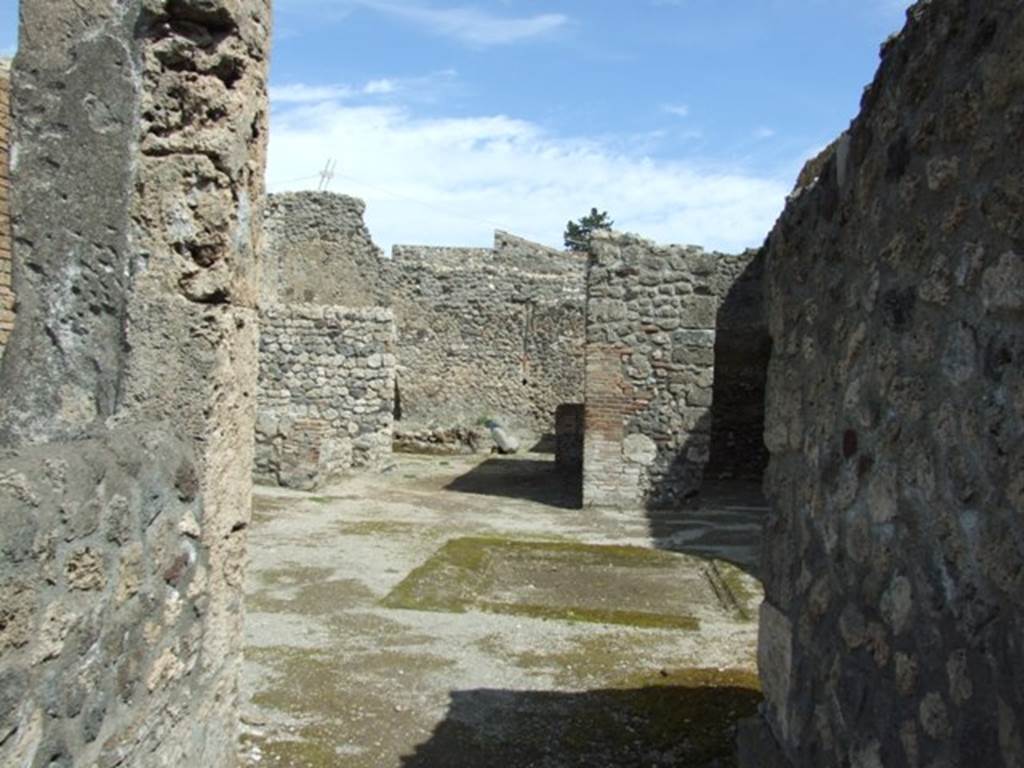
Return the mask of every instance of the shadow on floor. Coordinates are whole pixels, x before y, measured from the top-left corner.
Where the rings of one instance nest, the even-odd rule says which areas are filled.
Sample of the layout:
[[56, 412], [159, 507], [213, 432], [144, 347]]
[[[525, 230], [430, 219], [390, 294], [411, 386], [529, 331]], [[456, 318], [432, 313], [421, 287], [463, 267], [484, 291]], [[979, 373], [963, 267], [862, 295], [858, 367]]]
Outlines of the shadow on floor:
[[578, 509], [581, 505], [581, 484], [579, 479], [557, 469], [552, 461], [525, 459], [492, 458], [482, 463], [445, 486], [446, 491], [526, 500], [564, 509]]
[[650, 509], [646, 511], [651, 536], [657, 548], [680, 553], [724, 560], [735, 565], [756, 578], [760, 578], [761, 550], [764, 523], [769, 510], [759, 482], [734, 480], [705, 483], [699, 494], [689, 499], [678, 508], [664, 509]]
[[671, 685], [575, 692], [550, 692], [495, 690], [484, 689], [452, 692], [448, 715], [435, 729], [430, 739], [402, 761], [403, 768], [481, 768], [488, 765], [506, 768], [633, 767], [722, 768], [733, 765], [736, 721], [754, 714], [762, 697], [745, 676], [738, 684], [728, 684], [727, 673], [713, 673], [718, 679], [705, 686]]
[[540, 437], [530, 449], [530, 453], [548, 454], [555, 455], [557, 445], [555, 434], [545, 434]]

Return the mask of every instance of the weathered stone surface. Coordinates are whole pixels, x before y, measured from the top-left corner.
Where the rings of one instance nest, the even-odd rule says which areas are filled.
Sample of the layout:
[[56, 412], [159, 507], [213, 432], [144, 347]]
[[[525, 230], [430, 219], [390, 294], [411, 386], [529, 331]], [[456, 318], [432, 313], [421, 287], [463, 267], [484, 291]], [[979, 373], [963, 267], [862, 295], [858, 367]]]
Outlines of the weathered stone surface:
[[[1024, 177], [1019, 115], [1024, 98], [1024, 7], [1016, 0], [933, 0], [913, 6], [904, 32], [884, 47], [881, 69], [864, 96], [862, 112], [807, 186], [792, 199], [767, 242], [768, 316], [774, 345], [769, 373], [767, 438], [772, 453], [767, 485], [774, 509], [766, 529], [765, 587], [776, 618], [762, 623], [762, 649], [780, 649], [762, 658], [768, 725], [793, 765], [914, 766], [1021, 766], [1024, 725], [1024, 502], [1024, 316], [1021, 310], [1021, 181]], [[791, 664], [782, 665], [783, 647], [791, 654]]]
[[[205, 616], [211, 555], [201, 536], [179, 531], [184, 516], [201, 519], [201, 503], [180, 481], [195, 469], [191, 448], [163, 425], [143, 425], [107, 433], [102, 438], [23, 449], [0, 462], [0, 511], [27, 510], [34, 521], [27, 541], [25, 528], [0, 525], [0, 605], [4, 605], [0, 649], [0, 713], [0, 764], [21, 765], [17, 755], [46, 755], [45, 764], [87, 765], [107, 764], [116, 750], [125, 765], [189, 765], [206, 742], [200, 723], [212, 689], [197, 672], [204, 663]], [[98, 510], [96, 525], [83, 535], [67, 511], [88, 505]]]
[[250, 492], [256, 381], [256, 263], [266, 130], [266, 59], [270, 16], [268, 0], [83, 2], [69, 3], [25, 2], [14, 86], [13, 196], [14, 274], [20, 317], [0, 369], [0, 433], [12, 471], [0, 470], [0, 506], [11, 567], [29, 575], [28, 581], [12, 579], [16, 624], [37, 628], [27, 644], [16, 631], [0, 664], [31, 667], [15, 732], [2, 742], [3, 764], [226, 765], [234, 761], [241, 632], [240, 590]]
[[420, 453], [434, 455], [467, 455], [482, 451], [485, 447], [486, 437], [482, 429], [467, 428], [435, 429], [429, 428], [418, 430], [395, 429], [393, 446], [396, 453]]
[[269, 306], [261, 314], [259, 412], [256, 427], [256, 480], [306, 490], [315, 489], [353, 468], [381, 469], [391, 457], [395, 382], [395, 330], [392, 312], [383, 308], [349, 309], [311, 305]]
[[317, 304], [359, 308], [376, 305], [380, 294], [381, 250], [375, 245], [363, 218], [366, 204], [358, 198], [330, 193], [301, 192], [269, 195], [266, 208], [262, 242], [261, 304]]
[[[600, 233], [593, 239], [587, 279], [584, 504], [588, 506], [670, 506], [698, 491], [711, 453], [713, 433], [720, 453], [719, 471], [732, 473], [737, 466], [754, 475], [760, 473], [763, 451], [745, 446], [760, 446], [763, 417], [760, 408], [722, 409], [715, 419], [714, 400], [719, 393], [727, 407], [748, 399], [757, 402], [766, 356], [745, 354], [759, 345], [763, 329], [758, 253], [752, 251], [738, 256], [706, 252], [696, 247], [660, 246], [630, 234]], [[716, 370], [719, 354], [724, 362], [721, 376]], [[719, 341], [726, 332], [732, 338]]]
[[386, 275], [388, 294], [383, 302], [394, 309], [398, 328], [399, 389], [402, 429], [429, 427], [473, 427], [492, 417], [523, 438], [553, 433], [555, 410], [560, 403], [581, 400], [583, 384], [582, 336], [583, 330], [584, 259], [549, 249], [498, 231], [493, 250], [396, 247]]
[[396, 246], [390, 259], [382, 258], [363, 222], [363, 201], [329, 193], [271, 195], [264, 226], [262, 303], [302, 302], [353, 307], [382, 306], [393, 308], [398, 331], [398, 416], [403, 434], [473, 429], [492, 417], [526, 438], [553, 433], [553, 412], [560, 403], [582, 399], [584, 259], [497, 231], [493, 249]]
[[[134, 251], [130, 242], [130, 201], [132, 193], [132, 147], [138, 136], [136, 113], [143, 84], [136, 63], [141, 52], [132, 32], [141, 14], [141, 1], [113, 8], [100, 0], [88, 0], [64, 11], [52, 2], [26, 3], [22, 9], [22, 39], [34, 42], [21, 47], [12, 78], [12, 101], [16, 109], [12, 146], [18, 159], [12, 170], [12, 224], [16, 248], [12, 274], [23, 320], [11, 338], [1, 374], [4, 397], [0, 405], [0, 430], [6, 442], [36, 442], [79, 433], [114, 413], [119, 374], [124, 365], [123, 320]], [[68, 179], [81, 180], [72, 190]], [[54, 382], [54, 386], [38, 386], [41, 381]]]

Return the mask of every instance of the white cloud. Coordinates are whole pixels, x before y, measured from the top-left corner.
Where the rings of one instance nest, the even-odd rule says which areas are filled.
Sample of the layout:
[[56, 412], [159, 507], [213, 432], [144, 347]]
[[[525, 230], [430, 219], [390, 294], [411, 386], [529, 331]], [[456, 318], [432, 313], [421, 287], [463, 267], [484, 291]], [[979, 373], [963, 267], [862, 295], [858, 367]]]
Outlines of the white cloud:
[[272, 103], [279, 104], [315, 103], [329, 101], [348, 99], [355, 95], [356, 91], [349, 86], [341, 85], [310, 85], [297, 83], [281, 86], [271, 86], [269, 90]]
[[337, 84], [314, 84], [296, 83], [270, 86], [270, 98], [273, 106], [348, 101], [361, 96], [369, 96], [373, 97], [390, 96], [412, 87], [422, 92], [420, 96], [428, 96], [432, 90], [443, 86], [456, 76], [455, 70], [445, 70], [424, 76], [406, 79], [398, 78], [379, 78], [371, 80], [362, 85]]
[[753, 135], [755, 139], [764, 140], [772, 138], [776, 135], [776, 131], [770, 127], [762, 126], [756, 129]]
[[594, 206], [609, 210], [618, 227], [663, 242], [697, 243], [730, 251], [760, 244], [770, 229], [790, 188], [787, 180], [681, 162], [656, 163], [636, 150], [611, 148], [610, 144], [585, 137], [563, 138], [550, 135], [533, 123], [502, 116], [421, 119], [405, 107], [328, 102], [286, 105], [274, 111], [267, 182], [271, 192], [309, 188], [328, 157], [338, 160], [332, 190], [362, 197], [368, 202], [367, 220], [378, 244], [386, 248], [395, 243], [486, 245], [498, 227], [559, 247], [566, 220], [577, 218]]
[[547, 13], [524, 17], [499, 16], [471, 6], [440, 8], [408, 2], [397, 2], [393, 0], [356, 0], [357, 4], [421, 25], [433, 33], [454, 38], [471, 45], [481, 47], [512, 44], [548, 35], [569, 23], [569, 18], [563, 14]]
[[363, 88], [363, 93], [370, 95], [389, 94], [394, 92], [397, 88], [397, 84], [395, 80], [385, 78], [369, 81]]
[[662, 104], [662, 110], [667, 113], [683, 118], [688, 116], [690, 112], [689, 106], [684, 104]]

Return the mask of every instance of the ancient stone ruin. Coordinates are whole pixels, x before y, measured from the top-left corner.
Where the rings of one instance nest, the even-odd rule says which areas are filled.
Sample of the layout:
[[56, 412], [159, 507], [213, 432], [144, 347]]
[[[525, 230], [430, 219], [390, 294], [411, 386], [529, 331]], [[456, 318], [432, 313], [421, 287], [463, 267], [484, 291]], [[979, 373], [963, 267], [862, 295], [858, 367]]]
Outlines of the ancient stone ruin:
[[[242, 601], [253, 478], [305, 490], [330, 485], [351, 469], [389, 467], [393, 445], [452, 447], [488, 419], [533, 438], [555, 433], [559, 468], [582, 468], [582, 510], [571, 524], [639, 519], [655, 539], [660, 506], [679, 518], [700, 515], [700, 494], [711, 482], [761, 480], [772, 504], [763, 528], [758, 662], [764, 701], [738, 733], [743, 768], [1022, 766], [1024, 759], [1024, 7], [1019, 0], [921, 0], [908, 13], [907, 27], [883, 47], [881, 67], [848, 131], [807, 168], [763, 249], [731, 256], [614, 233], [596, 237], [587, 260], [497, 232], [493, 249], [397, 247], [389, 260], [372, 244], [359, 200], [330, 194], [263, 195], [270, 0], [23, 2], [21, 42], [11, 79], [12, 134], [7, 138], [6, 68], [0, 71], [0, 335], [12, 330], [11, 281], [18, 314], [0, 364], [0, 764], [15, 766], [227, 766], [237, 763]], [[446, 543], [373, 605], [445, 611], [436, 585], [458, 573], [486, 586], [480, 598], [455, 579], [456, 613], [509, 601], [490, 569], [528, 561], [527, 594], [542, 593], [575, 544], [483, 538], [476, 534]], [[584, 621], [608, 620], [600, 581], [634, 558], [663, 578], [680, 566], [679, 553], [579, 544], [589, 569], [570, 588], [590, 601]], [[739, 654], [733, 634], [753, 627], [750, 580], [711, 562], [692, 583], [733, 613], [719, 641]], [[461, 751], [480, 702], [507, 701], [511, 691], [457, 692], [451, 698], [464, 712], [415, 749], [425, 756], [450, 733]], [[580, 617], [534, 601], [486, 642], [519, 642], [522, 623], [557, 633]], [[303, 585], [280, 569], [288, 598], [326, 613], [341, 582], [329, 570]], [[486, 495], [489, 461], [444, 490]], [[412, 473], [397, 503], [418, 511], [429, 495]], [[525, 473], [512, 484], [518, 504], [544, 502]], [[615, 609], [619, 622], [642, 602], [666, 598], [636, 590]], [[385, 646], [390, 626], [371, 612], [372, 644]], [[661, 616], [678, 631], [697, 631], [697, 617]], [[345, 528], [346, 542], [375, 529], [366, 517]], [[321, 679], [341, 665], [303, 658]], [[559, 495], [549, 505], [561, 520], [571, 513]]]
[[12, 192], [14, 279], [19, 319], [2, 360], [0, 425], [5, 451], [0, 472], [0, 591], [0, 763], [5, 765], [208, 766], [232, 764], [236, 748], [237, 680], [242, 634], [240, 593], [250, 502], [256, 375], [256, 260], [263, 183], [269, 3], [254, 0], [226, 3], [108, 3], [89, 0], [65, 8], [46, 3], [21, 4], [21, 44], [13, 74]]
[[255, 480], [305, 490], [313, 490], [353, 469], [382, 469], [392, 453], [395, 380], [394, 321], [390, 311], [378, 308], [349, 309], [306, 304], [273, 306], [260, 312], [260, 376], [256, 430]]
[[[634, 236], [598, 235], [593, 243], [588, 273], [586, 345], [585, 436], [583, 495], [584, 506], [671, 506], [699, 492], [711, 451], [714, 398], [763, 400], [763, 393], [755, 388], [766, 361], [756, 356], [734, 362], [728, 377], [716, 368], [716, 339], [731, 335], [756, 348], [765, 331], [760, 322], [718, 330], [718, 318], [735, 299], [737, 279], [755, 263], [756, 252], [734, 256], [681, 247], [662, 248]], [[763, 431], [763, 414], [756, 408], [747, 414], [738, 409], [729, 414], [734, 431], [755, 436]], [[735, 463], [760, 467], [759, 453], [744, 456], [736, 449], [729, 451]], [[762, 296], [756, 282], [747, 296], [755, 319], [760, 313]], [[756, 383], [754, 391], [729, 392], [744, 380]]]
[[885, 45], [879, 74], [864, 95], [862, 112], [826, 158], [814, 183], [796, 193], [767, 241], [766, 294], [773, 348], [768, 383], [766, 441], [772, 457], [766, 485], [773, 507], [766, 527], [760, 661], [770, 735], [751, 749], [750, 766], [767, 765], [765, 742], [775, 741], [792, 765], [925, 766], [1022, 765], [1024, 752], [1024, 288], [1024, 5], [1011, 0], [977, 3], [936, 0], [914, 6], [902, 34]]
[[348, 307], [386, 307], [394, 313], [397, 337], [394, 351], [398, 366], [394, 407], [397, 447], [445, 452], [480, 448], [486, 420], [495, 419], [535, 440], [554, 433], [554, 412], [558, 404], [582, 400], [582, 354], [585, 258], [541, 246], [503, 232], [496, 232], [493, 249], [396, 246], [387, 259], [374, 244], [363, 220], [365, 203], [355, 198], [327, 193], [293, 193], [269, 196], [263, 248], [263, 303], [310, 303]]

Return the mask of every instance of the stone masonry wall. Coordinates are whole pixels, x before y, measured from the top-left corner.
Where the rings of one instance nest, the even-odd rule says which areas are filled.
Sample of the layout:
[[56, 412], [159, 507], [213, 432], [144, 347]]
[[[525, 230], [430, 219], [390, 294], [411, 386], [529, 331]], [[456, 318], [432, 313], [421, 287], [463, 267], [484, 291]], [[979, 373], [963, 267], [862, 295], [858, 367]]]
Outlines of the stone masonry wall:
[[730, 288], [755, 255], [728, 256], [691, 247], [659, 246], [632, 235], [598, 233], [592, 242], [587, 287], [584, 478], [584, 506], [669, 506], [698, 491], [710, 452], [717, 315]]
[[562, 402], [579, 401], [582, 395], [582, 362], [584, 259], [497, 231], [493, 249], [395, 246], [392, 258], [382, 258], [362, 220], [365, 205], [358, 199], [328, 193], [271, 195], [265, 222], [263, 303], [288, 303], [294, 301], [357, 306], [383, 306], [393, 308], [398, 330], [397, 346], [400, 431], [411, 436], [463, 433], [487, 418], [497, 418], [514, 430], [530, 436], [553, 433], [554, 409]]
[[357, 310], [309, 305], [267, 307], [261, 314], [259, 409], [256, 428], [256, 480], [307, 490], [318, 488], [351, 468], [382, 468], [391, 456], [395, 382], [394, 321], [390, 311], [379, 308]]
[[78, 0], [74, 3], [22, 3], [20, 42], [12, 77], [14, 167], [12, 171], [13, 280], [18, 297], [18, 320], [0, 366], [0, 516], [5, 520], [0, 575], [4, 632], [17, 628], [0, 653], [0, 694], [16, 706], [1, 708], [0, 765], [215, 766], [233, 764], [237, 746], [237, 682], [242, 636], [241, 592], [250, 504], [256, 381], [256, 265], [267, 125], [266, 75], [270, 17], [268, 0], [235, 0], [219, 3]]
[[714, 350], [714, 375], [710, 449], [706, 473], [708, 480], [728, 479], [761, 482], [768, 460], [764, 439], [765, 388], [771, 348], [764, 303], [764, 250], [751, 258], [727, 259], [719, 262], [719, 291], [726, 290], [717, 314]]
[[164, 430], [146, 427], [109, 432], [100, 439], [30, 448], [2, 465], [0, 505], [6, 515], [0, 531], [0, 752], [3, 765], [189, 765], [190, 741], [174, 744], [175, 732], [189, 733], [202, 700], [209, 694], [199, 674], [211, 567], [210, 550], [202, 544], [202, 504], [198, 494], [196, 465], [188, 445]]
[[489, 418], [495, 418], [517, 433], [535, 436], [554, 433], [554, 409], [563, 402], [578, 402], [582, 395], [583, 290], [585, 262], [577, 256], [555, 251], [498, 232], [494, 250], [397, 247], [386, 272], [387, 304], [393, 307], [398, 325], [399, 390], [402, 404], [402, 427], [472, 427]]
[[350, 307], [373, 306], [378, 303], [382, 253], [374, 243], [363, 219], [366, 204], [357, 198], [329, 193], [303, 192], [269, 195], [264, 219], [262, 252], [261, 303], [265, 305], [302, 303]]
[[767, 486], [774, 510], [767, 526], [760, 659], [771, 737], [751, 733], [747, 766], [770, 765], [764, 746], [774, 740], [794, 766], [1024, 766], [1024, 86], [1024, 5], [1018, 0], [931, 0], [912, 7], [904, 32], [883, 47], [881, 69], [863, 99], [862, 110], [810, 185], [791, 201], [768, 241], [767, 281], [770, 328], [774, 344], [769, 377], [766, 437], [771, 456]]
[[11, 241], [9, 203], [10, 199], [9, 181], [10, 157], [10, 120], [11, 116], [9, 95], [10, 85], [10, 64], [8, 60], [0, 59], [0, 355], [2, 355], [13, 327], [14, 317], [14, 296], [12, 288], [11, 263]]

